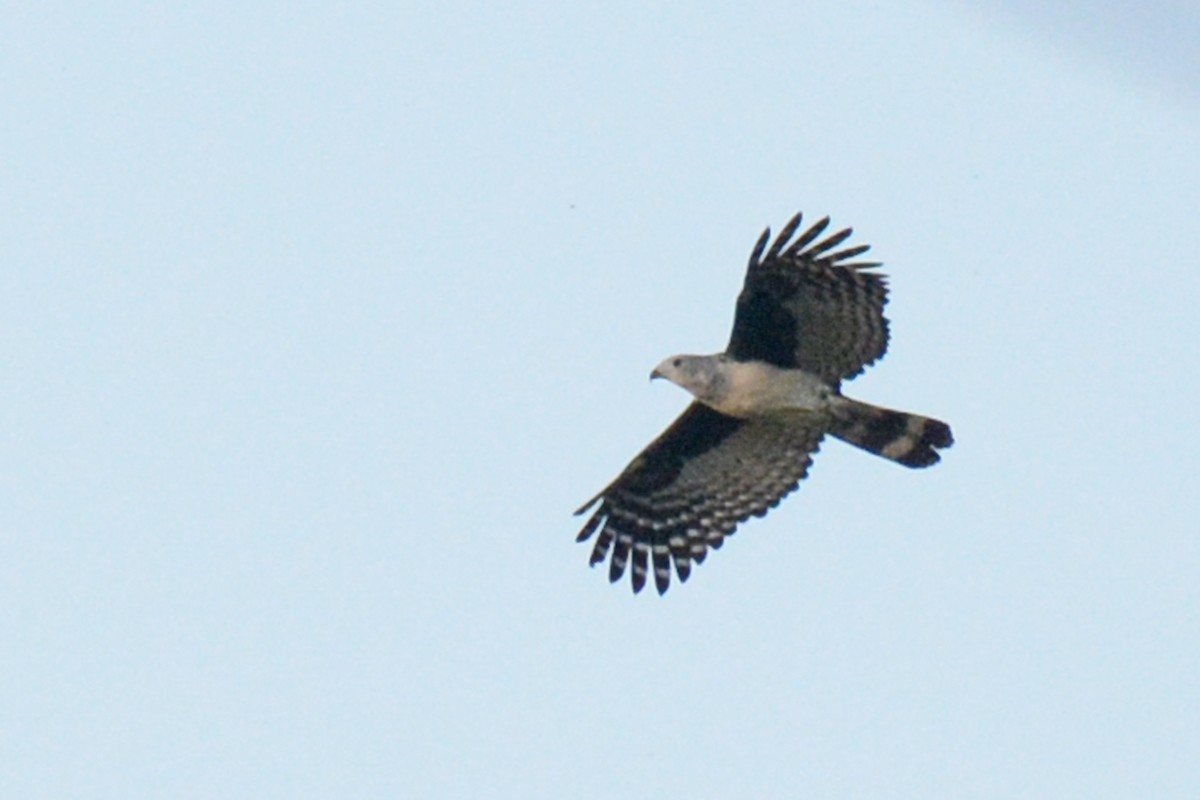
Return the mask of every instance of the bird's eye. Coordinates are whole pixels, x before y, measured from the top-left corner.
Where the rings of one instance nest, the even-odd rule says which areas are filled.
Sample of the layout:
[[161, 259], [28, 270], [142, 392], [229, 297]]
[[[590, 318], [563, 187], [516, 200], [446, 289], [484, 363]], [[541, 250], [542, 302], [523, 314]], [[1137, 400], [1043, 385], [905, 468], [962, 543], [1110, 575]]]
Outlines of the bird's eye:
[[681, 366], [682, 362], [682, 358], [675, 358], [673, 361], [673, 366], [677, 368]]

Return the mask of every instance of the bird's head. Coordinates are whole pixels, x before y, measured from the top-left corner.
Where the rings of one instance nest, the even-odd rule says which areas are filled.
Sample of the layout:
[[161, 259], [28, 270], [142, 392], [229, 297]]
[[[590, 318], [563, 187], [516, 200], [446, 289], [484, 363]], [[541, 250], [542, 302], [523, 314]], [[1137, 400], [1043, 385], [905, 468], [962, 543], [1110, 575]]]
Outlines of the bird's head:
[[650, 374], [650, 379], [664, 378], [680, 386], [699, 398], [705, 398], [712, 395], [716, 387], [720, 374], [718, 365], [724, 356], [675, 355], [662, 361]]

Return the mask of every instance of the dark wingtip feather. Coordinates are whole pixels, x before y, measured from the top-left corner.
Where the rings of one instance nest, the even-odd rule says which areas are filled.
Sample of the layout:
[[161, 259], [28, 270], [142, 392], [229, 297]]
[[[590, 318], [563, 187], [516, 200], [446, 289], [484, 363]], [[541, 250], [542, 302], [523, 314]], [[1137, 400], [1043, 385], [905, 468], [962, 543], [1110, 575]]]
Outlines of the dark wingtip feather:
[[787, 250], [785, 254], [788, 258], [793, 258], [803, 251], [804, 248], [818, 237], [827, 228], [830, 223], [830, 216], [825, 216], [816, 222], [795, 241]]
[[762, 232], [753, 249], [748, 262], [748, 269], [752, 269], [760, 264], [760, 259], [768, 241], [770, 236], [770, 228], [768, 227]]
[[840, 250], [826, 257], [831, 262], [838, 262], [861, 254], [868, 251], [872, 247], [868, 244], [863, 244]]
[[603, 514], [596, 512], [587, 522], [577, 536], [576, 542], [583, 542], [589, 539], [595, 532], [601, 523], [603, 518]]
[[585, 513], [598, 502], [603, 498], [603, 492], [593, 497], [580, 507], [572, 514], [575, 516], [579, 516]]
[[670, 554], [674, 564], [676, 573], [681, 583], [686, 581], [690, 574], [691, 566], [691, 560], [690, 547], [685, 537], [673, 538], [670, 542]]
[[681, 583], [686, 582], [690, 576], [691, 570], [691, 559], [689, 558], [681, 559], [677, 557], [675, 560], [676, 573]]
[[670, 581], [671, 559], [669, 552], [660, 547], [653, 550], [652, 555], [652, 564], [654, 571], [656, 589], [659, 595], [664, 594], [669, 587]]
[[772, 245], [767, 255], [768, 260], [778, 257], [781, 252], [800, 224], [802, 219], [802, 213], [798, 212], [781, 230]]
[[631, 576], [632, 589], [635, 594], [641, 592], [645, 585], [648, 571], [648, 553], [645, 546], [640, 544], [633, 547], [632, 553]]
[[831, 236], [809, 249], [805, 255], [811, 258], [822, 254], [843, 242], [851, 236], [853, 232], [853, 228], [846, 228], [831, 235]]
[[609, 577], [610, 583], [616, 583], [624, 574], [632, 542], [629, 536], [619, 535], [615, 537], [615, 544], [609, 566]]
[[606, 526], [601, 532], [593, 548], [589, 561], [589, 566], [594, 567], [606, 559], [614, 536], [613, 530]]

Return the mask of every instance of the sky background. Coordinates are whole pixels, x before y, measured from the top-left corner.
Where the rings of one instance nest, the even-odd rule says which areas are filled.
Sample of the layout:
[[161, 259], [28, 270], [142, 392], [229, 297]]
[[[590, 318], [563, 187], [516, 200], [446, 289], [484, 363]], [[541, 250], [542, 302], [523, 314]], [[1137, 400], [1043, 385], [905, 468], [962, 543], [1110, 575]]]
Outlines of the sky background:
[[[527, 797], [1194, 798], [1200, 795], [1200, 487], [1197, 480], [1200, 263], [1200, 14], [1192, 3], [1040, 4], [757, 2], [727, 5], [617, 3], [179, 4], [9, 4], [0, 20], [0, 796], [51, 798]], [[681, 390], [645, 377], [664, 355], [723, 349], [746, 258], [758, 234], [800, 210], [852, 226], [893, 278], [889, 356], [845, 388], [852, 396], [949, 420], [958, 442], [935, 469], [912, 472], [828, 440], [802, 488], [766, 519], [753, 521], [663, 599], [589, 569], [573, 512], [686, 406]]]

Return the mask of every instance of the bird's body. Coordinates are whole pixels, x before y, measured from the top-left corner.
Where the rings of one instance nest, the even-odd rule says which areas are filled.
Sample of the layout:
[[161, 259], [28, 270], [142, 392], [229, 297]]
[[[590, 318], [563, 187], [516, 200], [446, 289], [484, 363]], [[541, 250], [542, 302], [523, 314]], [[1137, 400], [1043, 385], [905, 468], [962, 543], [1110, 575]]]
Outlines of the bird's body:
[[665, 378], [690, 391], [697, 400], [726, 415], [744, 419], [775, 411], [787, 410], [824, 412], [828, 409], [831, 392], [827, 382], [800, 369], [784, 369], [762, 361], [736, 361], [723, 353], [709, 356], [682, 355], [666, 359], [651, 375]]
[[863, 245], [824, 255], [851, 235], [849, 228], [816, 243], [829, 221], [826, 217], [790, 243], [801, 219], [798, 214], [784, 229], [763, 258], [770, 231], [763, 232], [752, 254], [727, 351], [709, 356], [681, 355], [665, 359], [650, 375], [668, 379], [692, 393], [696, 401], [660, 437], [648, 446], [611, 484], [576, 513], [601, 503], [577, 538], [582, 542], [598, 532], [590, 563], [604, 562], [611, 547], [610, 580], [619, 580], [632, 554], [634, 591], [643, 588], [652, 558], [658, 592], [668, 589], [672, 559], [680, 581], [747, 518], [764, 514], [800, 483], [825, 433], [908, 467], [927, 467], [940, 459], [936, 450], [953, 444], [949, 425], [930, 418], [873, 406], [841, 395], [840, 384], [883, 355], [887, 347], [886, 288], [883, 276], [869, 271], [876, 263], [841, 263], [869, 249]]

